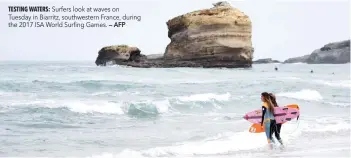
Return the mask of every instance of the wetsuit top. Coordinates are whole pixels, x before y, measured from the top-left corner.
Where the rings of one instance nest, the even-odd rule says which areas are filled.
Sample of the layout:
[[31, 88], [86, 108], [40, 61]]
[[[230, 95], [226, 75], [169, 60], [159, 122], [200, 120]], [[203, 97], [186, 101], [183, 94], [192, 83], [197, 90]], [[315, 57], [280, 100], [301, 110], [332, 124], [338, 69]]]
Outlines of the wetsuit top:
[[272, 113], [268, 110], [269, 108], [267, 103], [265, 102], [264, 102], [262, 107], [262, 111], [261, 126], [262, 126], [265, 119], [275, 120], [273, 119], [275, 119], [273, 113]]

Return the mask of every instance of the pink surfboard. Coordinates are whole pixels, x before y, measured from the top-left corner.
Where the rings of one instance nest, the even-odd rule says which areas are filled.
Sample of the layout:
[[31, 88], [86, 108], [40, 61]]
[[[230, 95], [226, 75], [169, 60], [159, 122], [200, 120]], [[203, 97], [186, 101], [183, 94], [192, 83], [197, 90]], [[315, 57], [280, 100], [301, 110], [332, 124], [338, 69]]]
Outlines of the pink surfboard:
[[[300, 113], [299, 114], [299, 110], [295, 108], [281, 107], [275, 107], [274, 109], [274, 113], [275, 119], [277, 123], [283, 123], [291, 120], [298, 117]], [[256, 124], [261, 123], [262, 113], [262, 109], [259, 109], [246, 113], [244, 117], [242, 117], [252, 123]]]

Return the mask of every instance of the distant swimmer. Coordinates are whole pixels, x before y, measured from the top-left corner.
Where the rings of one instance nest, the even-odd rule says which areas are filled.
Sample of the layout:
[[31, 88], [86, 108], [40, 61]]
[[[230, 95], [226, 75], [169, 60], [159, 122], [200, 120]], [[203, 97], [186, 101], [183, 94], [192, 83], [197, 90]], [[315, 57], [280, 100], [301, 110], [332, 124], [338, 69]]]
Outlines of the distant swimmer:
[[310, 73], [313, 73], [313, 70], [311, 70]]
[[279, 68], [275, 67], [275, 71], [278, 71], [278, 69]]

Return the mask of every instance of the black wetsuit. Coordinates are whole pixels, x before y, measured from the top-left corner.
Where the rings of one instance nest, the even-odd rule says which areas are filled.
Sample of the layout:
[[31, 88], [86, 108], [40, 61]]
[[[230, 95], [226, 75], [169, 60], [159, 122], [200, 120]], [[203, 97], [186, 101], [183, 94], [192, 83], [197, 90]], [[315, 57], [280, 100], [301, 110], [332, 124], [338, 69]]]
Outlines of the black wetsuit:
[[276, 130], [278, 133], [275, 132], [275, 137], [276, 135], [277, 139], [279, 138], [280, 140], [280, 133], [282, 124], [280, 123], [281, 124], [276, 124], [276, 126], [277, 130]]
[[[280, 134], [281, 124], [277, 124], [275, 120], [270, 120], [270, 130], [269, 134], [270, 140], [273, 140], [272, 137], [274, 131], [275, 136], [280, 143], [282, 144], [281, 137], [280, 139]], [[267, 109], [266, 107], [262, 106], [262, 111], [261, 126], [263, 125], [264, 118], [265, 112], [266, 114]]]
[[280, 132], [282, 124], [276, 124], [275, 119], [274, 122], [274, 127], [273, 128], [275, 129], [273, 129], [275, 136], [279, 142], [280, 140], [281, 142]]

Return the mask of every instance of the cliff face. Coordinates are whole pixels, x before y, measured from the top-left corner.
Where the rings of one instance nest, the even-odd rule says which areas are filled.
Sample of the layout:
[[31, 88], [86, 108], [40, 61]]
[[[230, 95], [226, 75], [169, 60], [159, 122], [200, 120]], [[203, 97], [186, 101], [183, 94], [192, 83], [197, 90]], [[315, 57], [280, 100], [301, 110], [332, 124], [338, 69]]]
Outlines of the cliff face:
[[305, 56], [287, 59], [284, 63], [294, 63], [299, 62], [311, 64], [338, 64], [349, 63], [350, 61], [350, 40], [345, 40], [343, 41], [330, 43], [325, 45], [322, 47], [313, 51], [310, 55], [305, 55]]
[[290, 58], [284, 61], [284, 63], [305, 63], [307, 59], [308, 59], [310, 55], [303, 55], [305, 56], [298, 57]]
[[266, 58], [262, 59], [259, 59], [255, 61], [252, 62], [255, 64], [259, 64], [274, 63], [279, 63], [281, 62], [277, 60], [273, 60], [272, 58]]
[[127, 45], [108, 46], [101, 49], [95, 63], [103, 66], [110, 62], [113, 64], [133, 66], [134, 67], [203, 67], [207, 68], [216, 67], [225, 67], [229, 68], [244, 67], [252, 67], [253, 50], [251, 39], [251, 22], [248, 16], [237, 9], [232, 7], [226, 2], [217, 2], [213, 8], [195, 11], [173, 18], [167, 22], [168, 30], [168, 36], [171, 40], [163, 56], [155, 55], [146, 56], [141, 54], [140, 48], [125, 46]]
[[171, 40], [170, 44], [167, 47], [164, 56], [165, 64], [172, 64], [177, 65], [178, 62], [181, 65], [185, 63], [189, 66], [216, 67], [250, 67], [252, 63], [253, 51], [251, 39], [251, 22], [249, 17], [236, 8], [232, 8], [228, 3], [224, 2], [215, 3], [213, 8], [195, 11], [173, 18], [167, 22], [168, 30], [168, 36]]

